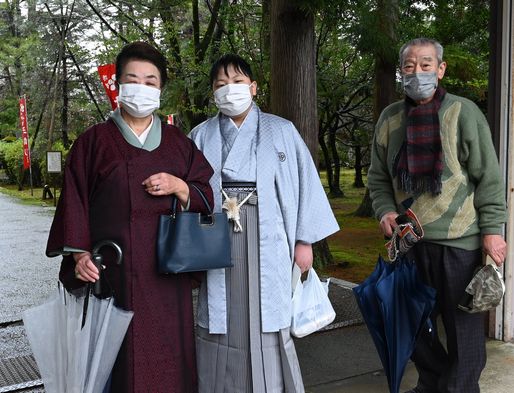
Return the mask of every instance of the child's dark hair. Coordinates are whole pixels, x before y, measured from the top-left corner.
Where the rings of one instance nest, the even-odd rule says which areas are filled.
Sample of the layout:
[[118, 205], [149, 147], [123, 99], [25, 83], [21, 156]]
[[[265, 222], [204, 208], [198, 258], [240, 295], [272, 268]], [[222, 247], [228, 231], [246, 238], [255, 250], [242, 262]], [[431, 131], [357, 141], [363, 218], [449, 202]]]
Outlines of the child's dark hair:
[[229, 75], [227, 70], [229, 65], [233, 66], [235, 70], [243, 74], [249, 78], [253, 82], [253, 74], [250, 65], [241, 57], [235, 54], [228, 53], [222, 56], [215, 62], [211, 68], [210, 75], [210, 82], [211, 87], [217, 77], [220, 70], [223, 68], [226, 75]]
[[116, 78], [118, 82], [123, 73], [123, 69], [130, 60], [138, 60], [147, 61], [156, 66], [160, 73], [161, 84], [161, 88], [164, 86], [167, 80], [167, 63], [165, 57], [155, 48], [151, 45], [145, 42], [134, 42], [124, 46], [116, 58]]

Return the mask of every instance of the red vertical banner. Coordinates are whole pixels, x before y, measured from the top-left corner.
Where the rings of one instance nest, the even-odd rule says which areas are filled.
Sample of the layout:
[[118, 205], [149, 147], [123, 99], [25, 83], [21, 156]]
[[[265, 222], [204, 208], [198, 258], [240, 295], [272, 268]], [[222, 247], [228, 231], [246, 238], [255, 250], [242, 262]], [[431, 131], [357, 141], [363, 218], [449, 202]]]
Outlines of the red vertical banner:
[[19, 114], [22, 133], [23, 151], [23, 163], [24, 169], [30, 168], [31, 163], [30, 156], [29, 141], [27, 119], [26, 100], [24, 96], [19, 99]]
[[102, 65], [98, 66], [98, 72], [103, 86], [110, 101], [113, 110], [117, 108], [117, 101], [118, 91], [116, 87], [116, 73], [115, 64], [108, 64], [106, 65]]
[[169, 114], [167, 117], [167, 124], [171, 125], [175, 125], [175, 121], [174, 114]]

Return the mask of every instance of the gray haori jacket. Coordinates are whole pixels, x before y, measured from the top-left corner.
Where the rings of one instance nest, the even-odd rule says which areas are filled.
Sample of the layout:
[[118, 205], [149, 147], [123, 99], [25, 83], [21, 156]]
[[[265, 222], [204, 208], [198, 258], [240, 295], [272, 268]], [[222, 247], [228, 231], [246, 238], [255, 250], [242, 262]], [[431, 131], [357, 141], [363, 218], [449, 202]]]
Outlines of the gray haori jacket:
[[[256, 138], [257, 183], [259, 227], [260, 283], [261, 287], [260, 300], [263, 332], [274, 332], [290, 326], [291, 316], [291, 275], [296, 241], [314, 243], [336, 232], [339, 228], [327, 198], [309, 151], [293, 124], [283, 118], [262, 112], [256, 107], [259, 114], [259, 125]], [[207, 276], [207, 291], [201, 291], [198, 309], [198, 323], [212, 334], [225, 334], [227, 330], [227, 317], [225, 275], [225, 269], [208, 271]], [[221, 211], [222, 200], [221, 193], [221, 159], [222, 143], [218, 115], [205, 121], [192, 130], [190, 136], [215, 170], [210, 182], [214, 192], [215, 211]], [[248, 156], [241, 152], [241, 157], [236, 158], [242, 161], [248, 160]]]

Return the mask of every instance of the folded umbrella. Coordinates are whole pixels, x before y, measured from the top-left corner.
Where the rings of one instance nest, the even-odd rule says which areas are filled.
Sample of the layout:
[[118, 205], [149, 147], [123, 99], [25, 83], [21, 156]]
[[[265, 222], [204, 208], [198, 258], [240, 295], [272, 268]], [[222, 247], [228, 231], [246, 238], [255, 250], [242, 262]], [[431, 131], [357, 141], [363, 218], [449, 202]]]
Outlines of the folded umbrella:
[[404, 256], [399, 256], [394, 263], [387, 264], [380, 256], [374, 271], [363, 283], [353, 289], [358, 304], [376, 348], [387, 376], [390, 393], [398, 393], [405, 368], [414, 349], [417, 338], [423, 327], [429, 328], [429, 316], [435, 304], [435, 290], [427, 286], [419, 279], [415, 264], [407, 260]]
[[[57, 290], [47, 302], [23, 312], [23, 320], [27, 335], [47, 393], [79, 392], [98, 393], [102, 392], [110, 374], [128, 327], [134, 312], [123, 310], [115, 306], [113, 298], [99, 299], [91, 293], [91, 286], [80, 296], [75, 296], [59, 285]], [[117, 252], [121, 263], [121, 250], [118, 245], [112, 242], [102, 242], [94, 249], [93, 256], [95, 261], [102, 262], [95, 251], [106, 245], [112, 246]]]
[[392, 264], [387, 264], [380, 256], [374, 270], [368, 278], [359, 285], [353, 288], [353, 292], [362, 315], [370, 333], [387, 376], [389, 373], [389, 363], [386, 351], [387, 345], [384, 330], [384, 321], [381, 310], [381, 306], [378, 299], [376, 285], [378, 281], [383, 275], [387, 276], [393, 268]]

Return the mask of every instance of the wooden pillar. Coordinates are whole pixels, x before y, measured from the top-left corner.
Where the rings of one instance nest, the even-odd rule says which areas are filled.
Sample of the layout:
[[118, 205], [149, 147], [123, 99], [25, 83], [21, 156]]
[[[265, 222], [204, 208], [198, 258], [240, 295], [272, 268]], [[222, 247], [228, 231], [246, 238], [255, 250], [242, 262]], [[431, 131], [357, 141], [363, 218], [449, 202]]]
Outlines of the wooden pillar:
[[499, 157], [500, 165], [505, 181], [508, 214], [505, 235], [508, 246], [506, 262], [504, 266], [504, 275], [506, 287], [506, 293], [502, 304], [495, 311], [490, 313], [489, 326], [490, 336], [506, 341], [514, 341], [514, 154], [508, 154], [514, 151], [514, 139], [511, 135], [514, 129], [513, 84], [513, 59], [514, 48], [513, 44], [514, 16], [511, 0], [492, 0], [491, 5], [491, 23], [490, 27], [491, 41], [491, 53], [489, 87], [489, 107], [488, 116], [492, 131], [494, 143]]

